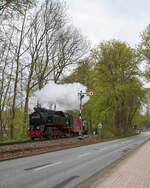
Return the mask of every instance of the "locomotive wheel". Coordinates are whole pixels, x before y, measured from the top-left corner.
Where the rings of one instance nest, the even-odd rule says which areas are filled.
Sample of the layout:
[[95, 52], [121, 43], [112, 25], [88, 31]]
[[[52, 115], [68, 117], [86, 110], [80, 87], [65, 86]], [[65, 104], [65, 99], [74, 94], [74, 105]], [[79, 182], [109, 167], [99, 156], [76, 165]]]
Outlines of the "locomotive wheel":
[[40, 141], [44, 140], [43, 136], [38, 137], [40, 138]]
[[72, 131], [70, 134], [70, 137], [73, 137], [74, 135]]

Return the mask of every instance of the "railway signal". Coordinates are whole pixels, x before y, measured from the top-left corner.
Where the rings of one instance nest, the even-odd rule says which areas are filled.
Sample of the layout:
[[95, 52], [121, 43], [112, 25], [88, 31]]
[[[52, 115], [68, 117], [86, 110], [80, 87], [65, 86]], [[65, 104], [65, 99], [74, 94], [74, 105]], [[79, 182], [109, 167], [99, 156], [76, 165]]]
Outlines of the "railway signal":
[[80, 115], [79, 115], [81, 123], [81, 135], [83, 130], [82, 119], [82, 100], [84, 97], [84, 95], [88, 95], [92, 96], [93, 94], [92, 90], [91, 92], [89, 92], [83, 93], [82, 90], [77, 94], [80, 96]]
[[82, 91], [79, 92], [81, 93], [77, 93], [81, 96], [82, 95], [91, 95], [92, 97], [93, 93], [92, 91], [90, 92], [82, 93]]
[[89, 93], [87, 94], [92, 96], [93, 94], [93, 92], [87, 92]]

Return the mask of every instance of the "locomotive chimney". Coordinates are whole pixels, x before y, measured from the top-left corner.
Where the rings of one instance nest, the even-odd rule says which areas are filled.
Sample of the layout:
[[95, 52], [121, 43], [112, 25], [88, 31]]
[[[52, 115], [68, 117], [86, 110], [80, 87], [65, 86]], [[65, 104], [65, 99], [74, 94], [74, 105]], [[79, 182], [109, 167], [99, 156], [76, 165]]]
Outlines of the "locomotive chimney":
[[40, 105], [39, 101], [37, 101], [37, 109], [38, 107], [41, 108], [41, 103]]
[[56, 111], [56, 102], [54, 105], [54, 111]]

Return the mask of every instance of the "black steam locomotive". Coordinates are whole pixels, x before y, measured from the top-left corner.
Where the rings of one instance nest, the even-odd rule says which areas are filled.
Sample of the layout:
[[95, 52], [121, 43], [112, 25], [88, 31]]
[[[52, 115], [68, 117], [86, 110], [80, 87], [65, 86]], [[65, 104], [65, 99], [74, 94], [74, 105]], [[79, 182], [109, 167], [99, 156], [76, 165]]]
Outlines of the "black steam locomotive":
[[79, 117], [74, 117], [71, 115], [62, 111], [57, 111], [49, 110], [42, 108], [36, 107], [38, 108], [34, 108], [34, 112], [29, 115], [30, 125], [27, 131], [27, 135], [33, 140], [35, 139], [33, 138], [38, 138], [42, 139], [47, 138], [55, 138], [64, 136], [68, 136], [79, 135], [81, 131], [84, 133], [87, 131], [87, 127], [85, 124], [83, 128], [82, 125], [82, 123]]

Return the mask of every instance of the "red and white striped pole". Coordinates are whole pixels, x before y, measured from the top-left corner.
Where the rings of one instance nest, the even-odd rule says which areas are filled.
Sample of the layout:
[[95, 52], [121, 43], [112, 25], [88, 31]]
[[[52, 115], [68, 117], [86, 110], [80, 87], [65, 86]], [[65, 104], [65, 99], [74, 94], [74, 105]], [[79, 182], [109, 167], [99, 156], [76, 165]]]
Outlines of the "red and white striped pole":
[[82, 121], [82, 91], [80, 91], [79, 95], [80, 93], [80, 118]]
[[85, 95], [93, 95], [93, 92], [82, 93], [82, 89], [80, 92], [81, 93], [78, 93], [80, 97], [80, 116], [79, 116], [81, 123], [81, 136], [83, 132], [83, 125], [82, 122], [83, 124], [82, 119], [82, 99], [84, 96]]
[[81, 123], [81, 136], [83, 132], [82, 118], [82, 97], [85, 95], [82, 95], [82, 91], [81, 90], [79, 94], [80, 98], [80, 116], [79, 116]]

